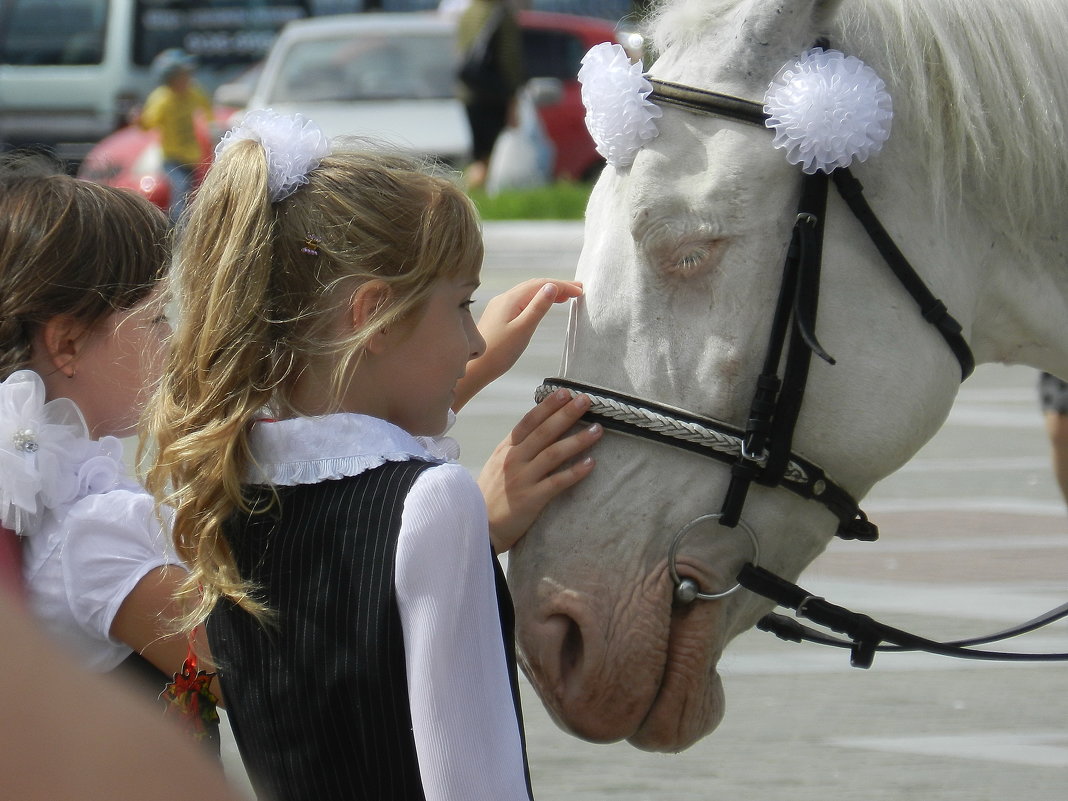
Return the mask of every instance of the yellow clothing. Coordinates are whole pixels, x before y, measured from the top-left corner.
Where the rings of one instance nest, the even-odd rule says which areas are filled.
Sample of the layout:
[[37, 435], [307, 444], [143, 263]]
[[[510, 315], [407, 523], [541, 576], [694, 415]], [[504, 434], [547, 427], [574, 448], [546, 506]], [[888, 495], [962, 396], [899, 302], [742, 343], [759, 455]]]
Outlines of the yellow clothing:
[[189, 165], [198, 164], [202, 158], [201, 146], [195, 134], [193, 122], [195, 111], [200, 110], [206, 113], [210, 119], [212, 112], [211, 104], [206, 94], [194, 85], [180, 93], [163, 84], [149, 94], [141, 114], [140, 123], [142, 128], [160, 130], [163, 159]]

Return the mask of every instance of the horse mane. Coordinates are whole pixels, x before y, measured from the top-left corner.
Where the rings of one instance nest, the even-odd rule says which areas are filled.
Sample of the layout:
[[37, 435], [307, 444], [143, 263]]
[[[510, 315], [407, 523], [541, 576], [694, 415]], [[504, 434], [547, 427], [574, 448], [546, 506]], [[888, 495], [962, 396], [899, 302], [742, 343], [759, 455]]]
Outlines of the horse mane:
[[[1064, 50], [1068, 26], [1062, 3], [1043, 0], [842, 0], [826, 31], [834, 47], [864, 59], [886, 81], [895, 106], [895, 136], [907, 136], [931, 168], [930, 190], [943, 210], [963, 202], [987, 209], [1005, 223], [1003, 231], [1021, 241], [1062, 231], [1068, 199], [1068, 60]], [[742, 4], [742, 0], [668, 0], [650, 17], [650, 32], [655, 49], [696, 44], [704, 31]]]

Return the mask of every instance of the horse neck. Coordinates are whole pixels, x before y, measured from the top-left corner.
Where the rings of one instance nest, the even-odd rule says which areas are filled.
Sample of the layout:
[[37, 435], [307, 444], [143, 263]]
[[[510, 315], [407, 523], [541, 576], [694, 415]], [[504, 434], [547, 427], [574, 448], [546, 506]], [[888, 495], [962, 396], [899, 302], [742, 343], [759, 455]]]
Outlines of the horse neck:
[[1068, 318], [1068, 247], [1054, 231], [1044, 241], [1031, 243], [1030, 247], [1022, 248], [1005, 235], [996, 239], [988, 231], [986, 239], [989, 244], [985, 267], [981, 276], [972, 343], [978, 361], [1024, 364], [1063, 376], [1068, 375], [1068, 335], [1065, 322]]
[[1061, 375], [1068, 374], [1068, 339], [1064, 322], [1068, 317], [1068, 245], [1057, 231], [1048, 231], [1045, 236], [1034, 235], [1025, 240], [1002, 224], [1003, 216], [995, 198], [987, 202], [973, 193], [971, 202], [945, 200], [945, 206], [930, 203], [918, 190], [929, 178], [900, 141], [891, 141], [887, 149], [868, 165], [859, 165], [853, 169], [864, 185], [873, 208], [914, 267], [962, 325], [977, 363], [1024, 364]]

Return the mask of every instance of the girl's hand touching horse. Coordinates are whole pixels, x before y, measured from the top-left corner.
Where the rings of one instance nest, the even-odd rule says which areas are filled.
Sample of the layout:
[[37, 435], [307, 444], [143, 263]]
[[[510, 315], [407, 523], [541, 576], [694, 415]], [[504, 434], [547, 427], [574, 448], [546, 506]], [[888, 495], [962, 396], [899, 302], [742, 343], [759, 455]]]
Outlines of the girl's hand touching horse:
[[555, 303], [561, 303], [582, 295], [582, 286], [579, 282], [544, 279], [530, 279], [491, 299], [477, 325], [486, 343], [485, 353], [468, 364], [466, 374], [457, 385], [453, 410], [457, 412], [482, 389], [513, 366], [524, 351], [538, 325]]
[[577, 456], [588, 449], [601, 437], [603, 430], [600, 425], [587, 426], [565, 437], [589, 407], [590, 401], [584, 394], [574, 398], [565, 390], [558, 390], [525, 415], [508, 437], [499, 444], [483, 468], [478, 481], [487, 505], [490, 539], [497, 554], [507, 551], [525, 534], [545, 505], [560, 493], [586, 477], [594, 467], [594, 460], [589, 456], [576, 460]]

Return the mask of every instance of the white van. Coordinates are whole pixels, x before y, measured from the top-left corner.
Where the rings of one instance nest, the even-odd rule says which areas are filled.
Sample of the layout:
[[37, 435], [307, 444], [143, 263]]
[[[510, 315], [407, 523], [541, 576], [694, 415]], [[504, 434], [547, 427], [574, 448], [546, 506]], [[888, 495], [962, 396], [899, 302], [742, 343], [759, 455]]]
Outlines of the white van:
[[209, 90], [264, 55], [283, 23], [308, 15], [310, 0], [0, 0], [0, 147], [41, 144], [54, 148], [59, 157], [79, 161], [94, 143], [123, 124], [129, 111], [141, 103], [154, 84], [149, 68], [156, 55], [166, 48], [181, 47], [199, 59], [198, 78]]

